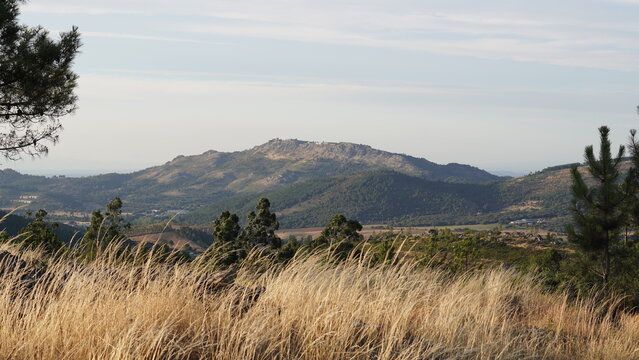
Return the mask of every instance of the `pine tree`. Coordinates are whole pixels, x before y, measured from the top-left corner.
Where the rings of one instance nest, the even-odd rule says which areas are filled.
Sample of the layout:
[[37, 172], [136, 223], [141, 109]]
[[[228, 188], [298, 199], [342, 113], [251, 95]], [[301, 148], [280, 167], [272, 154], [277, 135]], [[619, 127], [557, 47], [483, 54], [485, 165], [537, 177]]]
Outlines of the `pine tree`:
[[601, 263], [601, 277], [604, 284], [608, 283], [611, 271], [611, 250], [618, 240], [619, 232], [627, 218], [624, 210], [627, 199], [631, 191], [632, 170], [623, 181], [620, 171], [620, 165], [625, 152], [625, 147], [621, 145], [614, 159], [611, 153], [611, 144], [609, 138], [609, 128], [604, 126], [599, 128], [600, 138], [600, 147], [599, 160], [595, 156], [593, 146], [586, 146], [585, 151], [585, 162], [595, 183], [593, 187], [588, 187], [576, 165], [571, 168], [572, 180], [572, 191], [573, 197], [570, 208], [574, 222], [567, 226], [568, 239], [577, 244], [581, 249], [599, 259]]
[[34, 156], [48, 152], [47, 142], [55, 143], [62, 128], [59, 119], [75, 110], [77, 98], [74, 93], [78, 76], [72, 72], [71, 67], [80, 47], [80, 35], [75, 27], [69, 32], [61, 33], [58, 41], [51, 39], [47, 31], [41, 27], [29, 27], [21, 25], [17, 22], [21, 0], [0, 0], [0, 130], [0, 154], [10, 159], [18, 159], [23, 154]]
[[362, 231], [362, 225], [356, 220], [348, 220], [343, 214], [335, 214], [329, 221], [329, 222], [322, 231], [319, 237], [312, 242], [312, 247], [316, 247], [336, 243], [341, 241], [354, 242], [362, 241], [363, 237], [358, 231]]
[[335, 260], [347, 258], [354, 250], [359, 243], [363, 240], [363, 236], [358, 232], [362, 230], [362, 225], [356, 220], [348, 220], [343, 214], [335, 214], [329, 221], [319, 236], [310, 243], [310, 248], [329, 248]]
[[213, 223], [213, 234], [214, 242], [223, 243], [228, 243], [235, 242], [240, 233], [239, 217], [235, 214], [232, 214], [228, 211], [223, 211], [220, 215]]
[[44, 210], [40, 209], [35, 214], [35, 219], [22, 229], [19, 231], [19, 239], [26, 247], [31, 248], [41, 247], [48, 252], [53, 252], [61, 248], [64, 244], [60, 241], [55, 233], [55, 229], [57, 229], [58, 225], [57, 223], [49, 224], [43, 219], [49, 214]]
[[104, 249], [113, 239], [122, 238], [124, 229], [128, 229], [131, 225], [128, 223], [125, 224], [121, 209], [123, 204], [120, 198], [116, 197], [107, 204], [105, 212], [98, 210], [92, 212], [91, 220], [83, 239], [82, 244], [88, 253], [94, 253], [99, 249]]
[[630, 131], [630, 140], [629, 144], [630, 150], [630, 156], [632, 163], [632, 171], [630, 174], [632, 178], [633, 191], [632, 196], [629, 196], [626, 205], [626, 209], [628, 217], [628, 223], [625, 228], [634, 228], [636, 233], [639, 228], [639, 199], [636, 194], [639, 187], [639, 165], [639, 142], [636, 136], [637, 132], [634, 129]]
[[274, 248], [279, 248], [281, 245], [281, 240], [274, 232], [279, 229], [279, 223], [276, 218], [276, 214], [270, 211], [270, 204], [269, 200], [265, 198], [261, 198], [258, 202], [255, 211], [251, 211], [247, 217], [247, 225], [241, 233], [239, 238], [242, 243], [246, 244], [247, 248], [257, 244], [270, 246]]

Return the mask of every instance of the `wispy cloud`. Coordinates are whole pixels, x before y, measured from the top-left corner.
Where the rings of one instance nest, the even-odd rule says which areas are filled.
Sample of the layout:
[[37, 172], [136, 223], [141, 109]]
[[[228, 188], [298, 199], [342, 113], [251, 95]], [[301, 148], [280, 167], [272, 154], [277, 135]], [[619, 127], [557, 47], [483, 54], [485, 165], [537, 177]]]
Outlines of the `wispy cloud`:
[[219, 35], [252, 37], [305, 42], [315, 42], [344, 45], [391, 48], [479, 58], [537, 62], [558, 65], [634, 71], [639, 70], [639, 56], [636, 52], [639, 46], [632, 38], [620, 37], [612, 38], [598, 37], [586, 38], [576, 37], [572, 40], [563, 38], [547, 39], [539, 39], [537, 33], [534, 39], [508, 37], [507, 34], [478, 37], [466, 37], [454, 39], [444, 39], [428, 36], [416, 39], [406, 38], [391, 38], [324, 28], [304, 26], [288, 26], [265, 24], [228, 24], [226, 25], [184, 25], [183, 31]]
[[[222, 1], [186, 0], [178, 3], [164, 0], [138, 0], [134, 1], [114, 0], [105, 5], [105, 1], [91, 0], [68, 0], [55, 5], [34, 0], [25, 6], [25, 11], [41, 13], [171, 15], [165, 29], [186, 34], [233, 36], [357, 46], [392, 48], [480, 58], [535, 62], [559, 65], [633, 71], [639, 70], [639, 44], [636, 40], [639, 30], [635, 22], [603, 21], [595, 13], [588, 17], [576, 12], [572, 15], [553, 15], [546, 13], [509, 12], [487, 6], [482, 11], [460, 12], [446, 7], [402, 1], [378, 1], [365, 4], [355, 1], [332, 2], [327, 0], [320, 3], [308, 1]], [[173, 36], [153, 35], [128, 35], [105, 32], [89, 32], [86, 36], [117, 37], [144, 40], [155, 40], [203, 43], [208, 41]], [[637, 4], [639, 0], [607, 0]]]
[[55, 14], [65, 14], [100, 15], [117, 14], [140, 15], [145, 13], [145, 12], [128, 8], [103, 7], [99, 6], [87, 6], [68, 4], [60, 4], [54, 5], [43, 3], [37, 3], [29, 2], [22, 9], [23, 12], [28, 13]]
[[96, 32], [86, 31], [81, 33], [82, 35], [88, 37], [114, 38], [121, 39], [127, 39], [157, 41], [178, 42], [191, 43], [211, 45], [230, 45], [230, 43], [222, 42], [214, 42], [194, 39], [175, 37], [151, 36], [147, 35], [135, 34], [115, 33], [105, 32]]

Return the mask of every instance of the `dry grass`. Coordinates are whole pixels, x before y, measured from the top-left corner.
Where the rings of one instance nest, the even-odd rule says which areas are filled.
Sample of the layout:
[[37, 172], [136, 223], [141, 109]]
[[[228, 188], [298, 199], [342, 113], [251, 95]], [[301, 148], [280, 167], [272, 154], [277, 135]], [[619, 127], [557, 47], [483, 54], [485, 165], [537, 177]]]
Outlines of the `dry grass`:
[[[601, 303], [590, 299], [572, 303], [564, 295], [544, 293], [533, 278], [502, 269], [486, 271], [455, 278], [433, 270], [417, 270], [411, 264], [372, 268], [355, 259], [339, 265], [329, 265], [314, 257], [296, 260], [285, 268], [256, 273], [249, 266], [240, 270], [234, 284], [218, 290], [207, 288], [212, 276], [194, 264], [167, 265], [148, 263], [138, 265], [117, 263], [105, 255], [90, 265], [75, 265], [67, 260], [57, 260], [43, 265], [37, 253], [24, 256], [30, 265], [20, 270], [1, 263], [0, 303], [0, 359], [371, 359], [634, 359], [639, 358], [639, 316], [614, 311], [614, 302]], [[43, 268], [45, 273], [33, 275], [36, 268]]]

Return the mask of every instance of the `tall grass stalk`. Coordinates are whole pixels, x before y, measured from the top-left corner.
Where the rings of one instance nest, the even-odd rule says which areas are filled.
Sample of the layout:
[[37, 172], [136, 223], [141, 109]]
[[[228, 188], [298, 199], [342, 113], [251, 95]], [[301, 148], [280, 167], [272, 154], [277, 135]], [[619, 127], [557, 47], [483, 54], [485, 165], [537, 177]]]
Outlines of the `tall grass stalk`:
[[111, 246], [98, 253], [93, 261], [79, 263], [73, 255], [46, 256], [37, 250], [25, 250], [6, 243], [0, 250], [19, 255], [24, 261], [23, 266], [16, 266], [15, 258], [4, 253], [0, 260], [0, 359], [384, 359], [634, 359], [639, 358], [639, 316], [618, 311], [616, 299], [572, 301], [567, 295], [545, 293], [535, 278], [504, 269], [494, 269], [452, 277], [443, 271], [419, 268], [414, 263], [397, 258], [392, 263], [373, 267], [366, 257], [353, 257], [339, 263], [325, 261], [325, 254], [296, 257], [285, 266], [257, 267], [247, 263], [239, 267], [234, 283], [223, 286], [210, 286], [217, 273], [202, 261], [169, 263], [156, 261], [139, 249], [132, 261], [122, 260], [118, 246]]

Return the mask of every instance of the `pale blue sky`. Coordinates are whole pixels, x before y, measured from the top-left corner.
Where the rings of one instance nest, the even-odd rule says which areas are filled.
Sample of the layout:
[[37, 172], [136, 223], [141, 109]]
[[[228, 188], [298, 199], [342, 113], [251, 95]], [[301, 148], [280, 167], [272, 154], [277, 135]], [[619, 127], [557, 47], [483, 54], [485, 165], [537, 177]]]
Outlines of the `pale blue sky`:
[[232, 151], [246, 149], [275, 137], [322, 141], [345, 141], [368, 144], [376, 148], [423, 157], [439, 163], [463, 162], [487, 169], [526, 172], [552, 165], [580, 160], [584, 145], [597, 142], [596, 128], [604, 123], [612, 127], [615, 142], [626, 142], [628, 129], [639, 126], [635, 108], [639, 101], [639, 0], [534, 0], [356, 1], [184, 0], [31, 0], [23, 7], [22, 22], [42, 25], [55, 33], [77, 24], [85, 42], [75, 68], [80, 76], [78, 113], [64, 121], [65, 129], [57, 146], [44, 158], [3, 164], [26, 172], [84, 174], [108, 171], [129, 171], [163, 163], [180, 154], [195, 154], [209, 150]]

